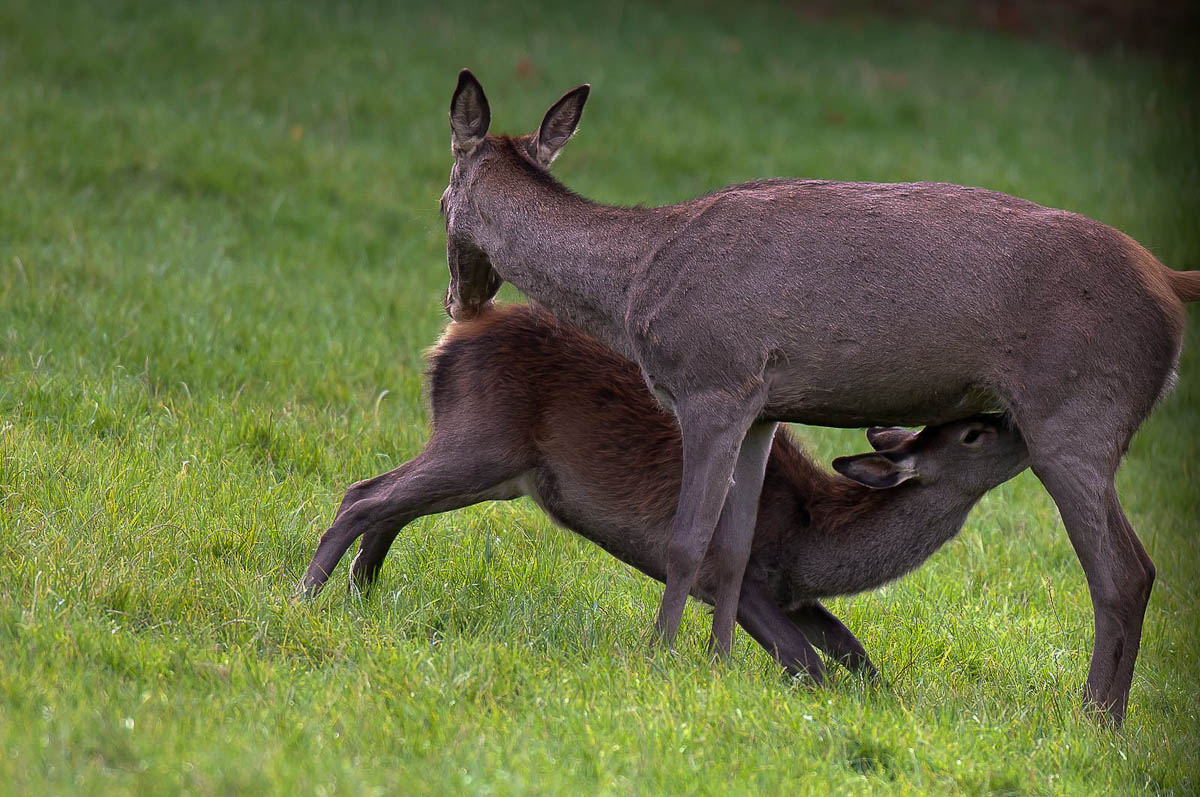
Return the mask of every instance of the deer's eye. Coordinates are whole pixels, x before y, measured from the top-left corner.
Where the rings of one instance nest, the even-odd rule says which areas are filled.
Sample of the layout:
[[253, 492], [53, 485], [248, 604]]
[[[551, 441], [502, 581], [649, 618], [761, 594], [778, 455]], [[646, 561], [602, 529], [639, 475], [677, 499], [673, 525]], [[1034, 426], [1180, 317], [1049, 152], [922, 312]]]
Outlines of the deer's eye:
[[971, 429], [965, 433], [961, 440], [964, 445], [970, 446], [977, 445], [982, 440], [982, 432], [977, 429]]

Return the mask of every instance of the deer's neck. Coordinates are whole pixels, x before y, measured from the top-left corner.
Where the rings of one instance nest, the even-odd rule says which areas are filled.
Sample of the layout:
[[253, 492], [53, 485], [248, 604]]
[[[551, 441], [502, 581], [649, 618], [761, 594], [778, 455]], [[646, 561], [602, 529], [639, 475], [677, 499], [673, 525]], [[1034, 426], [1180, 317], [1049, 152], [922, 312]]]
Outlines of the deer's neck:
[[640, 259], [655, 248], [664, 233], [662, 224], [656, 224], [657, 210], [612, 207], [594, 204], [552, 183], [545, 183], [515, 170], [498, 183], [504, 190], [475, 190], [473, 204], [479, 220], [476, 241], [501, 277], [560, 317], [620, 351], [627, 351], [624, 320], [630, 284]]

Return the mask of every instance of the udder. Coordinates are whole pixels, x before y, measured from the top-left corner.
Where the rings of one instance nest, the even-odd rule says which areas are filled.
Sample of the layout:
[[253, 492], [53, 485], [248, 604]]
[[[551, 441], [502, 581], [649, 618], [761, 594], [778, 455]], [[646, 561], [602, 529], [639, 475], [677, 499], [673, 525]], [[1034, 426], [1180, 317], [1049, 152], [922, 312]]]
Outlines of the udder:
[[911, 373], [912, 369], [894, 368], [865, 373], [848, 367], [845, 373], [823, 374], [821, 369], [814, 369], [807, 374], [791, 369], [784, 371], [777, 370], [768, 374], [768, 401], [763, 413], [763, 419], [833, 427], [855, 428], [876, 425], [914, 426], [946, 423], [979, 414], [1003, 412], [1006, 406], [995, 390], [959, 379], [939, 379], [936, 372], [929, 373], [925, 382], [922, 375]]

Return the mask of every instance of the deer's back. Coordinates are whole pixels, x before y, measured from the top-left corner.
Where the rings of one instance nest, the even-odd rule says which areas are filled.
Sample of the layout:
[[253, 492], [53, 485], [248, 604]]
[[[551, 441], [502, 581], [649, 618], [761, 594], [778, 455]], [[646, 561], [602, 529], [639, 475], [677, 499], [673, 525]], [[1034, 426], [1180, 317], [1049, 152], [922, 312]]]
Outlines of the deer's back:
[[637, 357], [663, 387], [718, 384], [729, 375], [764, 374], [771, 384], [768, 417], [824, 425], [939, 422], [1000, 409], [1035, 373], [1073, 369], [1081, 380], [1102, 379], [1113, 362], [1125, 370], [1130, 392], [1155, 397], [1179, 347], [1182, 305], [1154, 286], [1165, 267], [1129, 238], [1099, 222], [992, 191], [940, 184], [866, 184], [772, 179], [730, 187], [674, 209], [691, 220], [639, 274], [626, 316]]

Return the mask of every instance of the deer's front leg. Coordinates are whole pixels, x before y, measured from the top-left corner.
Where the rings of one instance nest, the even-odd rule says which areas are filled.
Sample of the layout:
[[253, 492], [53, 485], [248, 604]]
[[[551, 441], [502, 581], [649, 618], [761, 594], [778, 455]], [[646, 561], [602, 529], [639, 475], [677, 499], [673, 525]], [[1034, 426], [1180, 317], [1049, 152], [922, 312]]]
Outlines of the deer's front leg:
[[730, 653], [743, 577], [751, 551], [765, 469], [772, 445], [777, 424], [771, 422], [752, 424], [741, 445], [734, 470], [732, 482], [709, 547], [709, 559], [714, 569], [714, 614], [710, 650], [723, 658]]
[[[705, 559], [724, 506], [736, 465], [748, 432], [761, 406], [761, 401], [734, 403], [727, 394], [702, 393], [677, 400], [675, 408], [682, 436], [682, 470], [681, 489], [667, 554], [666, 585], [655, 628], [658, 638], [670, 645], [676, 635], [687, 599], [694, 586], [701, 566]], [[736, 528], [731, 517], [731, 535], [723, 541], [730, 556], [735, 558], [746, 552], [739, 565], [732, 561], [722, 566], [722, 571], [744, 570], [753, 533], [753, 521]], [[746, 540], [737, 539], [737, 534], [749, 535]], [[742, 508], [740, 500], [734, 514]]]

